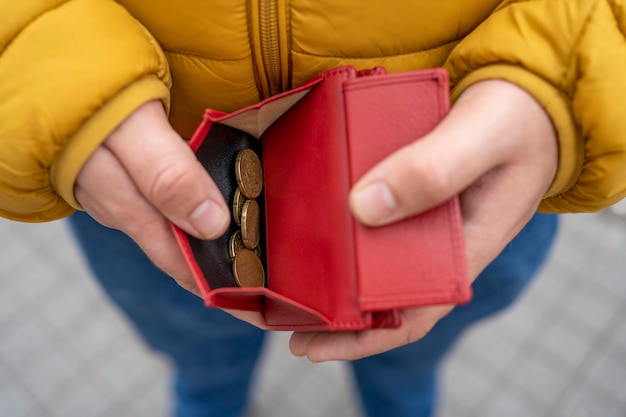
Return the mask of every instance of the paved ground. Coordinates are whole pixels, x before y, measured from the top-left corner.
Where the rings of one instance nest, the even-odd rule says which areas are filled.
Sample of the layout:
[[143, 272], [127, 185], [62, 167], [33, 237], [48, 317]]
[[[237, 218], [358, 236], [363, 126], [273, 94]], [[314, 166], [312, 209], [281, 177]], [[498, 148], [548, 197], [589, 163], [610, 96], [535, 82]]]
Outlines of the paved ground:
[[[626, 221], [620, 216], [605, 214], [565, 216], [557, 245], [550, 262], [520, 302], [507, 313], [482, 324], [466, 336], [446, 365], [444, 376], [444, 397], [439, 417], [617, 417], [626, 415]], [[0, 417], [166, 417], [168, 404], [168, 366], [163, 360], [148, 352], [89, 277], [62, 221], [38, 226], [0, 221]], [[277, 334], [271, 338], [262, 363], [252, 414], [256, 417], [358, 417], [361, 413], [355, 399], [349, 375], [340, 364], [313, 365], [288, 355], [285, 334]]]

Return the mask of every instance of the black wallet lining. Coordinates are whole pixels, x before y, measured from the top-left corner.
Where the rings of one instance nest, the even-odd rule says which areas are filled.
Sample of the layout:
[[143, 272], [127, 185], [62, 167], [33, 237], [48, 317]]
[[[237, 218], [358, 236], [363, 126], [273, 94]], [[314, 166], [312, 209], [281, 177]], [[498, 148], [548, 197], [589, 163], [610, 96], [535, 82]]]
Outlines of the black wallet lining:
[[[256, 152], [262, 163], [261, 142], [253, 136], [241, 130], [216, 122], [212, 127], [196, 152], [196, 156], [216, 184], [232, 211], [232, 203], [237, 185], [235, 173], [235, 162], [238, 152], [247, 148]], [[225, 234], [214, 240], [201, 240], [188, 235], [190, 247], [195, 258], [210, 288], [233, 287], [237, 286], [233, 275], [232, 264], [228, 248], [230, 238], [239, 228], [231, 215], [231, 223]], [[257, 198], [261, 211], [261, 237], [259, 245], [261, 250], [261, 259], [265, 269], [267, 270], [265, 238], [265, 211], [263, 193]]]

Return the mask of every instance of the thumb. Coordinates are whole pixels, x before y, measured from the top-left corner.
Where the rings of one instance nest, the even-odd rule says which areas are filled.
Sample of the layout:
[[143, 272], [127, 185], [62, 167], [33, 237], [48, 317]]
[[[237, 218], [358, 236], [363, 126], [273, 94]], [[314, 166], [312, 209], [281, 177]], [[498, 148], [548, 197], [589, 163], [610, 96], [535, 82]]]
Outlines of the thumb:
[[192, 151], [170, 125], [160, 102], [152, 101], [142, 106], [120, 125], [107, 139], [104, 144], [119, 160], [141, 193], [162, 215], [185, 231], [201, 239], [215, 239], [224, 233], [230, 223], [230, 213], [219, 190]]
[[434, 207], [461, 192], [483, 175], [503, 163], [511, 151], [501, 133], [510, 130], [508, 108], [502, 105], [489, 94], [484, 93], [463, 96], [437, 127], [424, 137], [398, 150], [376, 165], [357, 182], [351, 191], [349, 200], [351, 209], [357, 219], [367, 225], [375, 226], [387, 224], [422, 212]]

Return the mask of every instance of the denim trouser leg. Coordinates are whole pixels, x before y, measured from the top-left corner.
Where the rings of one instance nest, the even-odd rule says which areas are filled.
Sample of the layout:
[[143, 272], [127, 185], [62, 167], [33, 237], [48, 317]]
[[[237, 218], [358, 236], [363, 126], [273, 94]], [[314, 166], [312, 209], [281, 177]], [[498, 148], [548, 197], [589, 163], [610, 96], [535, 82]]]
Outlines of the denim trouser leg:
[[[205, 308], [199, 299], [183, 290], [171, 279], [155, 268], [134, 243], [123, 234], [100, 226], [83, 213], [77, 213], [69, 220], [95, 274], [110, 297], [125, 313], [150, 346], [166, 354], [175, 363], [176, 377], [175, 389], [177, 396], [176, 413], [177, 417], [225, 417], [241, 415], [249, 391], [251, 375], [262, 344], [263, 332], [218, 311]], [[458, 337], [470, 324], [505, 308], [520, 294], [542, 263], [551, 245], [557, 224], [557, 216], [537, 215], [508, 247], [481, 275], [474, 284], [474, 300], [468, 305], [457, 308], [434, 327], [427, 337], [416, 343], [376, 356], [352, 362], [364, 405], [370, 417], [429, 416], [436, 399], [436, 368]]]
[[543, 263], [550, 248], [557, 228], [557, 215], [536, 215], [531, 221], [488, 268], [486, 268], [473, 285], [474, 294], [473, 301], [467, 305], [458, 307], [438, 323], [425, 338], [418, 342], [378, 355], [353, 362], [353, 366], [363, 403], [370, 417], [423, 417], [430, 416], [436, 403], [436, 375], [437, 367], [458, 338], [470, 325], [509, 306], [521, 293], [534, 276]]
[[126, 315], [148, 344], [154, 349], [167, 355], [174, 365], [175, 376], [174, 389], [176, 394], [175, 415], [179, 417], [232, 417], [241, 415], [246, 404], [253, 369], [262, 345], [263, 332], [220, 311], [206, 308], [200, 299], [178, 286], [175, 281], [153, 266], [138, 247], [123, 233], [101, 226], [84, 213], [76, 213], [69, 219], [72, 229], [83, 250], [94, 273], [104, 290]]

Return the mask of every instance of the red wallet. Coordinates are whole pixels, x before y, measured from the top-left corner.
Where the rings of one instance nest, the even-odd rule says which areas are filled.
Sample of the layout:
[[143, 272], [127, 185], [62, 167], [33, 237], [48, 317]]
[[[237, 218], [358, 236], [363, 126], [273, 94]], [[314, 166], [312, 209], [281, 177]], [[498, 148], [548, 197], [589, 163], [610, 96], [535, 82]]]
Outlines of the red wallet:
[[227, 202], [232, 201], [236, 186], [233, 164], [240, 149], [252, 148], [260, 155], [263, 167], [264, 192], [260, 199], [262, 213], [261, 232], [261, 255], [266, 273], [266, 287], [236, 287], [227, 248], [230, 235], [237, 229], [233, 221], [224, 237], [211, 241], [197, 240], [174, 226], [175, 235], [208, 307], [261, 311], [271, 330], [352, 330], [400, 326], [400, 309], [435, 304], [458, 304], [470, 301], [471, 291], [467, 271], [459, 201], [456, 197], [427, 212], [384, 227], [366, 227], [355, 220], [348, 207], [348, 194], [351, 187], [365, 172], [395, 150], [420, 138], [436, 126], [449, 110], [449, 91], [447, 74], [442, 68], [390, 74], [380, 67], [365, 72], [346, 66], [324, 72], [296, 88], [230, 114], [209, 109], [189, 144], [218, 186]]

